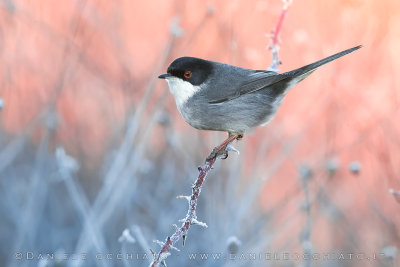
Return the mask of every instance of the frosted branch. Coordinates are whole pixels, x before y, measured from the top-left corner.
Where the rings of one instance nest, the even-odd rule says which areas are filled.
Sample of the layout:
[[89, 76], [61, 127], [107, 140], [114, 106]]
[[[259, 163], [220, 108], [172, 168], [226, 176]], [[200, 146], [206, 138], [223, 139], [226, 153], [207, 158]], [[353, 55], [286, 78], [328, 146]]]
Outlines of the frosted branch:
[[[204, 166], [198, 168], [199, 174], [195, 182], [192, 187], [192, 192], [190, 196], [178, 196], [177, 198], [187, 199], [189, 206], [185, 219], [178, 220], [183, 224], [179, 227], [174, 224], [175, 232], [171, 236], [167, 238], [165, 242], [159, 241], [154, 241], [163, 246], [162, 247], [158, 254], [153, 251], [152, 252], [154, 259], [150, 266], [154, 267], [164, 263], [165, 266], [165, 260], [170, 254], [170, 249], [176, 249], [173, 245], [182, 237], [182, 244], [184, 245], [189, 229], [191, 225], [197, 225], [207, 228], [207, 224], [198, 220], [196, 215], [197, 201], [200, 195], [202, 187], [208, 173], [212, 168], [217, 159], [221, 156], [215, 155], [214, 157], [206, 160]], [[226, 149], [228, 147], [233, 140], [227, 144], [222, 148]]]

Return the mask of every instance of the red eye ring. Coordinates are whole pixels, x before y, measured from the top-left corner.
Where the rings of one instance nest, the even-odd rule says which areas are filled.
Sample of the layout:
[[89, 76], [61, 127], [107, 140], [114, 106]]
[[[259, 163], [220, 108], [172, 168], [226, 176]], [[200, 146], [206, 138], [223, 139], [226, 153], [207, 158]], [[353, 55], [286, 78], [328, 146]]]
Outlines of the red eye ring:
[[192, 72], [190, 71], [185, 71], [184, 76], [187, 80], [188, 79], [192, 76]]

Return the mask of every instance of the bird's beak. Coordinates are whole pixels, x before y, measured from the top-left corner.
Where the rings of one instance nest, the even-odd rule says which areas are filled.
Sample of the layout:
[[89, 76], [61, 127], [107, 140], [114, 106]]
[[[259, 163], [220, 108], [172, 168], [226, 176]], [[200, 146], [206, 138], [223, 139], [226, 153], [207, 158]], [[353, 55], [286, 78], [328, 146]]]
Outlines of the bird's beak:
[[159, 76], [157, 77], [161, 79], [166, 79], [172, 76], [168, 73], [165, 74], [163, 74]]

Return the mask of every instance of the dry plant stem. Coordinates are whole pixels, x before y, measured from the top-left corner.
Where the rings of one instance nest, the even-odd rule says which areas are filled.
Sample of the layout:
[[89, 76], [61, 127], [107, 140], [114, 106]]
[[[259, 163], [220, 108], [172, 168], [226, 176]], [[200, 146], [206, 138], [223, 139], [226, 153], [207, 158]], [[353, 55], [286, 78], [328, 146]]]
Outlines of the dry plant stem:
[[[302, 186], [304, 193], [305, 197], [304, 206], [304, 210], [306, 217], [306, 221], [304, 226], [303, 226], [301, 239], [303, 251], [304, 255], [311, 255], [313, 251], [312, 249], [311, 234], [312, 228], [311, 207], [312, 203], [310, 198], [309, 179], [310, 178], [303, 178], [302, 181]], [[303, 261], [303, 266], [306, 267], [311, 267], [312, 263], [310, 258], [305, 258]]]
[[[213, 157], [208, 157], [203, 167], [198, 167], [199, 174], [192, 188], [191, 196], [183, 197], [187, 199], [189, 203], [189, 208], [186, 216], [183, 220], [181, 227], [177, 228], [173, 235], [168, 237], [166, 241], [162, 245], [160, 252], [156, 254], [155, 252], [151, 251], [153, 253], [154, 259], [150, 266], [154, 267], [159, 266], [169, 256], [171, 248], [175, 248], [173, 246], [182, 236], [183, 243], [184, 244], [187, 233], [189, 229], [192, 224], [198, 224], [206, 227], [206, 224], [201, 222], [197, 220], [196, 210], [198, 197], [200, 196], [202, 186], [205, 181], [206, 177], [208, 173], [212, 168], [217, 159], [219, 154], [215, 153]], [[230, 144], [235, 140], [241, 137], [240, 135], [233, 135], [228, 137], [221, 145], [214, 148], [213, 153], [217, 148], [219, 152], [220, 151], [225, 151]]]
[[279, 44], [278, 46], [279, 38], [279, 34], [282, 27], [283, 22], [287, 14], [288, 8], [292, 2], [292, 0], [283, 0], [284, 5], [283, 7], [277, 23], [271, 36], [271, 43], [269, 47], [270, 50], [271, 48], [272, 56], [272, 62], [268, 70], [279, 72], [278, 67], [281, 63], [278, 52], [279, 52]]

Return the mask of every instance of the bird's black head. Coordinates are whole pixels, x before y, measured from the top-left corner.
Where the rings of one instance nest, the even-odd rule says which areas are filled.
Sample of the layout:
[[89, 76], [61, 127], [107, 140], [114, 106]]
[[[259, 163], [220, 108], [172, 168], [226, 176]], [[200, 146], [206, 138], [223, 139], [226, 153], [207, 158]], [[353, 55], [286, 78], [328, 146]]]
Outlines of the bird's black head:
[[202, 59], [191, 57], [182, 57], [173, 61], [170, 65], [167, 70], [167, 74], [160, 75], [158, 78], [176, 77], [188, 82], [196, 86], [200, 85], [207, 80], [208, 76], [211, 74], [213, 67], [212, 62], [207, 61]]

